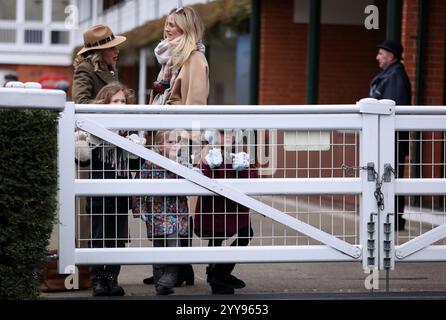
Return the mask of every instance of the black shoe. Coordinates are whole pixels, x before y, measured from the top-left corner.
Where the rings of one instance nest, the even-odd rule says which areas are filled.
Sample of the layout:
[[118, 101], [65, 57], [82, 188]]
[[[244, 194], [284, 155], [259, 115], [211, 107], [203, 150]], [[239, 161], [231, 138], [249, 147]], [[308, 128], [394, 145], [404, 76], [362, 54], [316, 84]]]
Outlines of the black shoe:
[[194, 272], [192, 266], [193, 265], [188, 264], [186, 265], [180, 265], [178, 273], [177, 283], [176, 281], [175, 287], [181, 287], [184, 281], [186, 286], [189, 286], [194, 285]]
[[212, 266], [208, 266], [207, 268], [206, 266], [206, 276], [207, 274], [206, 281], [208, 283], [210, 283], [211, 276], [213, 267]]
[[150, 277], [143, 279], [143, 283], [148, 285], [153, 284], [154, 284], [154, 279], [152, 275], [151, 277]]
[[219, 285], [211, 283], [211, 286], [212, 294], [234, 294], [234, 288], [226, 286]]
[[194, 278], [186, 278], [178, 277], [177, 281], [175, 285], [175, 287], [181, 287], [184, 281], [186, 286], [190, 286], [194, 285]]
[[246, 287], [246, 286], [245, 282], [240, 279], [239, 279], [231, 274], [228, 276], [228, 280], [230, 284], [234, 286], [234, 288], [242, 288]]
[[100, 279], [101, 280], [92, 279], [92, 290], [93, 288], [92, 295], [95, 297], [108, 296], [109, 294], [108, 286], [107, 285], [104, 280]]
[[108, 287], [108, 295], [111, 296], [124, 296], [125, 294], [125, 293], [122, 287], [118, 285], [117, 281], [117, 277], [109, 277], [106, 283]]
[[218, 286], [222, 286], [229, 287], [235, 289], [240, 289], [245, 287], [246, 285], [243, 281], [230, 274], [229, 275], [222, 277], [216, 277], [215, 275], [210, 278], [210, 281], [211, 285], [214, 284]]
[[175, 291], [171, 288], [160, 285], [156, 287], [156, 295], [169, 295], [174, 293]]

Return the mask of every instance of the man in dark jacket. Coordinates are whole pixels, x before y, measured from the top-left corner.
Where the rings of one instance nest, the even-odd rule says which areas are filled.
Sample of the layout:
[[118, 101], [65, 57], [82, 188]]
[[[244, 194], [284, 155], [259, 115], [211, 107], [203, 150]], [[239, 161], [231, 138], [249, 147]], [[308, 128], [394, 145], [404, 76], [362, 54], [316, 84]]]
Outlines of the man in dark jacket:
[[[369, 96], [373, 98], [380, 99], [390, 99], [395, 101], [396, 105], [411, 105], [411, 85], [403, 64], [401, 62], [402, 58], [403, 48], [400, 43], [390, 40], [385, 40], [382, 44], [378, 45], [379, 50], [376, 58], [382, 71], [372, 79]], [[399, 177], [404, 177], [404, 168], [405, 158], [409, 153], [408, 132], [397, 132], [395, 139], [395, 146], [396, 152], [395, 161], [395, 165], [398, 169], [397, 173]], [[401, 217], [404, 210], [404, 196], [396, 197], [395, 206], [395, 230], [404, 230], [405, 220]]]

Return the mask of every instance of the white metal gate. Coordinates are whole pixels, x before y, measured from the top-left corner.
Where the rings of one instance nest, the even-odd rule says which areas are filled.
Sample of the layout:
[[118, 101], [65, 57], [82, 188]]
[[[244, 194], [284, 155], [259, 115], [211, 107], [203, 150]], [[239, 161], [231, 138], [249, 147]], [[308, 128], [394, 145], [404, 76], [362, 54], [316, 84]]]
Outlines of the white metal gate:
[[[327, 261], [359, 261], [365, 269], [393, 269], [396, 261], [445, 260], [446, 246], [431, 245], [445, 236], [446, 224], [438, 227], [399, 246], [394, 245], [393, 217], [394, 195], [427, 194], [446, 194], [444, 179], [425, 180], [395, 179], [391, 170], [394, 166], [394, 130], [446, 130], [444, 115], [429, 116], [416, 114], [427, 111], [439, 113], [445, 108], [417, 109], [410, 107], [398, 107], [402, 114], [396, 116], [393, 101], [364, 99], [355, 105], [347, 106], [246, 106], [242, 107], [214, 106], [156, 107], [138, 106], [87, 106], [67, 104], [60, 123], [61, 150], [59, 162], [65, 164], [74, 158], [73, 135], [75, 126], [181, 176], [186, 180], [143, 181], [127, 180], [73, 180], [73, 167], [61, 164], [61, 183], [60, 240], [60, 272], [64, 271], [77, 264], [115, 263], [124, 264], [236, 262], [304, 262]], [[200, 247], [178, 248], [75, 248], [74, 197], [80, 195], [101, 196], [140, 195], [145, 194], [162, 195], [167, 193], [171, 195], [201, 195], [212, 194], [224, 196], [318, 241], [320, 245], [227, 247], [217, 248]], [[247, 129], [312, 131], [331, 130], [359, 130], [360, 157], [357, 177], [327, 178], [263, 179], [255, 181], [213, 180], [163, 157], [152, 151], [137, 145], [109, 131], [118, 129], [139, 130], [179, 129], [187, 130], [222, 129]], [[290, 216], [251, 197], [258, 194], [331, 195], [359, 195], [359, 243], [350, 243]], [[381, 191], [382, 204], [377, 203], [377, 192]]]
[[[402, 235], [393, 231], [394, 196], [446, 196], [446, 180], [442, 178], [394, 177], [395, 131], [446, 132], [446, 106], [394, 107], [392, 101], [364, 99], [354, 105], [278, 106], [113, 106], [77, 105], [63, 102], [55, 91], [2, 89], [1, 107], [63, 109], [59, 123], [59, 252], [60, 256], [59, 273], [72, 273], [76, 264], [122, 264], [244, 262], [297, 262], [358, 261], [365, 269], [394, 269], [396, 262], [417, 261], [446, 261], [446, 246], [443, 239], [446, 235], [446, 214], [442, 213], [443, 221], [411, 234], [411, 230]], [[264, 216], [274, 223], [286, 227], [285, 243], [279, 244], [274, 234], [268, 235], [272, 240], [266, 245], [264, 239], [245, 247], [215, 247], [195, 246], [183, 248], [154, 248], [146, 246], [118, 248], [84, 248], [76, 244], [76, 197], [146, 195], [222, 195], [250, 208], [253, 216]], [[260, 132], [259, 136], [266, 135], [268, 130], [315, 133], [322, 136], [326, 132], [332, 132], [329, 136], [329, 147], [332, 157], [329, 173], [324, 173], [323, 161], [320, 156], [316, 175], [310, 175], [310, 152], [306, 153], [306, 177], [299, 176], [301, 159], [296, 161], [294, 168], [297, 173], [292, 179], [286, 175], [261, 179], [232, 179], [212, 180], [194, 171], [169, 160], [110, 131], [119, 129], [148, 130], [180, 129], [194, 131], [209, 129], [252, 129]], [[105, 180], [75, 179], [75, 158], [74, 135], [76, 128], [86, 131], [110, 143], [161, 166], [186, 179], [160, 180]], [[330, 196], [333, 204], [338, 196], [355, 198], [351, 214], [353, 235], [350, 239], [347, 233], [327, 230], [321, 221], [327, 217], [322, 214], [318, 215], [319, 223], [313, 223], [310, 213], [300, 220], [298, 204], [293, 204], [297, 213], [292, 215], [286, 203], [289, 195], [309, 198], [315, 196], [322, 203], [325, 196]], [[267, 148], [269, 144], [286, 144], [271, 136], [263, 147]], [[276, 196], [284, 197], [286, 205], [276, 206], [273, 201]], [[334, 140], [343, 135], [342, 147]], [[349, 167], [354, 167], [352, 177], [345, 171]], [[296, 239], [294, 244], [288, 245], [286, 239]], [[333, 220], [339, 212], [326, 215]], [[299, 243], [302, 235], [306, 237], [305, 244]], [[288, 165], [281, 164], [285, 172]], [[352, 142], [344, 143], [352, 137]], [[440, 143], [446, 144], [443, 138]]]

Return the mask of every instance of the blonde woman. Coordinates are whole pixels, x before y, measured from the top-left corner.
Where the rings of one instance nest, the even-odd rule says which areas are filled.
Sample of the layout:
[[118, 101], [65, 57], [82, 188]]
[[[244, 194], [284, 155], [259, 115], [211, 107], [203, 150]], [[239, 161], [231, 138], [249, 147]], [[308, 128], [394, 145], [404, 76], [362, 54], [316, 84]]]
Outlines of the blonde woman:
[[[165, 21], [164, 28], [164, 39], [157, 46], [154, 51], [156, 57], [161, 66], [157, 79], [154, 83], [150, 97], [150, 104], [157, 105], [206, 105], [209, 93], [209, 69], [205, 54], [205, 47], [202, 41], [204, 33], [204, 26], [200, 18], [192, 7], [179, 7], [171, 10]], [[194, 285], [194, 272], [191, 264], [180, 265], [176, 286], [181, 286], [184, 281], [188, 285]], [[189, 239], [185, 238], [181, 240], [181, 246], [189, 246], [192, 232], [189, 232]], [[154, 280], [152, 276], [143, 280], [145, 284], [153, 284]], [[183, 146], [184, 151], [189, 149]]]
[[155, 55], [158, 61], [161, 65], [161, 70], [156, 81], [153, 86], [150, 103], [160, 105], [168, 104], [177, 105], [206, 105], [209, 92], [209, 70], [207, 61], [205, 55], [205, 47], [202, 42], [204, 31], [203, 23], [192, 7], [180, 7], [172, 10], [166, 19], [164, 30], [164, 39], [155, 49]]
[[87, 104], [92, 103], [101, 89], [107, 84], [118, 81], [118, 73], [116, 68], [116, 64], [118, 60], [119, 52], [117, 46], [125, 41], [127, 37], [119, 36], [115, 36], [112, 31], [107, 25], [102, 24], [98, 24], [91, 27], [83, 34], [84, 40], [84, 47], [78, 53], [73, 65], [74, 67], [74, 75], [72, 93], [74, 102], [80, 104]]

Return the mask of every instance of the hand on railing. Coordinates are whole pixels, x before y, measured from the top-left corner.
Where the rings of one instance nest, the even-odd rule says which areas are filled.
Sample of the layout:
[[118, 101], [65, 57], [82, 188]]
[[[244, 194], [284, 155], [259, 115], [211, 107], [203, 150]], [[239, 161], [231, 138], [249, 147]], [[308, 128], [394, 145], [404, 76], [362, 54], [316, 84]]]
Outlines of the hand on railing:
[[[126, 138], [132, 142], [142, 146], [145, 146], [146, 142], [146, 139], [142, 137], [140, 137], [136, 134], [130, 134], [132, 135], [127, 135]], [[129, 158], [132, 159], [136, 159], [140, 158], [138, 156], [133, 154], [129, 152]]]
[[84, 163], [90, 160], [90, 150], [88, 142], [87, 143], [88, 134], [82, 131], [79, 130], [75, 132], [75, 157], [80, 163]]

